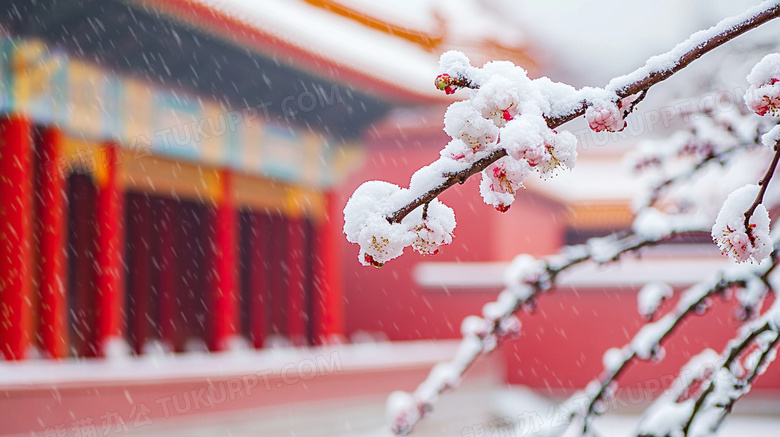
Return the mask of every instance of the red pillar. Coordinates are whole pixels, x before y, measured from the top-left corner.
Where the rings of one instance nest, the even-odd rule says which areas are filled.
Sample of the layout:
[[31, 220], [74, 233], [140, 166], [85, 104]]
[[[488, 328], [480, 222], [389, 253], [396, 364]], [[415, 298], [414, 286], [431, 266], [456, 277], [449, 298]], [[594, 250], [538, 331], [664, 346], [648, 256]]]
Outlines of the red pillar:
[[144, 344], [148, 341], [150, 332], [151, 304], [151, 260], [152, 256], [151, 243], [151, 206], [149, 198], [144, 194], [126, 196], [126, 207], [128, 211], [128, 220], [126, 224], [128, 244], [128, 265], [131, 273], [128, 278], [128, 300], [127, 317], [131, 346], [138, 355], [142, 352]]
[[265, 214], [257, 213], [252, 213], [248, 222], [249, 230], [247, 237], [249, 241], [248, 247], [247, 268], [246, 295], [249, 301], [244, 304], [249, 305], [249, 328], [250, 338], [254, 347], [259, 348], [263, 347], [266, 331], [267, 318], [266, 314], [268, 279], [267, 268], [269, 260], [267, 248], [269, 221]]
[[308, 316], [306, 309], [306, 263], [307, 259], [306, 248], [306, 225], [304, 217], [294, 217], [289, 219], [289, 232], [287, 250], [288, 281], [287, 286], [287, 332], [289, 341], [294, 345], [298, 346], [306, 343], [306, 324]]
[[95, 281], [97, 316], [97, 345], [100, 355], [105, 356], [109, 342], [123, 340], [123, 330], [124, 300], [122, 255], [124, 248], [124, 235], [122, 227], [124, 196], [118, 185], [118, 174], [121, 152], [116, 144], [107, 144], [101, 152], [101, 156], [96, 175], [98, 190], [96, 209], [95, 263], [96, 269]]
[[25, 117], [16, 115], [0, 117], [0, 349], [7, 360], [22, 360], [30, 343], [31, 310], [30, 306], [31, 280], [31, 251], [32, 229], [31, 223], [33, 200], [33, 180], [31, 130], [31, 124]]
[[156, 209], [158, 213], [156, 222], [159, 227], [159, 232], [155, 234], [156, 252], [158, 256], [156, 284], [158, 299], [158, 323], [161, 342], [173, 351], [175, 347], [176, 313], [177, 307], [175, 290], [177, 279], [177, 268], [175, 248], [176, 241], [174, 237], [175, 233], [176, 213], [177, 209], [175, 201], [171, 199], [162, 199], [155, 202]]
[[210, 349], [219, 351], [227, 349], [229, 340], [236, 335], [239, 329], [237, 275], [238, 247], [237, 243], [238, 217], [232, 197], [231, 173], [224, 169], [220, 174], [220, 195], [217, 201], [214, 228], [215, 233], [214, 240], [215, 245], [213, 257], [215, 277], [215, 284], [213, 292], [213, 305], [211, 314], [212, 326]]
[[37, 232], [39, 244], [39, 258], [37, 272], [40, 301], [40, 323], [39, 332], [42, 348], [50, 358], [63, 358], [67, 353], [68, 329], [67, 325], [66, 270], [66, 234], [67, 230], [65, 196], [66, 180], [61, 168], [58, 168], [62, 154], [62, 133], [58, 128], [50, 127], [41, 130], [38, 145], [37, 179], [35, 200], [36, 204]]
[[326, 193], [326, 200], [327, 214], [323, 221], [316, 226], [314, 267], [315, 277], [312, 299], [313, 335], [315, 341], [320, 344], [325, 343], [335, 336], [344, 335], [344, 312], [341, 255], [342, 224], [338, 219], [342, 215], [340, 206], [335, 202], [336, 196], [332, 193]]
[[289, 223], [285, 216], [273, 213], [269, 216], [268, 229], [269, 249], [266, 263], [268, 267], [266, 271], [269, 276], [269, 287], [267, 297], [267, 304], [269, 319], [269, 336], [286, 336], [287, 325], [286, 320], [287, 315], [286, 298], [288, 286], [287, 261], [285, 254], [289, 251], [287, 242], [289, 233], [288, 229]]

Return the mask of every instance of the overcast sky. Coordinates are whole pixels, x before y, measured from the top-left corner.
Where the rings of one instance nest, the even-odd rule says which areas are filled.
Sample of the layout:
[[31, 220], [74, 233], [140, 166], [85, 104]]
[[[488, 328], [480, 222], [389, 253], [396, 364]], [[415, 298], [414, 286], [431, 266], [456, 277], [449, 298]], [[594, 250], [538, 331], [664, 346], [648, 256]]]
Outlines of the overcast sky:
[[724, 18], [741, 12], [751, 5], [761, 2], [754, 0], [548, 0], [543, 1], [525, 0], [483, 0], [500, 6], [527, 30], [535, 46], [543, 50], [550, 62], [566, 67], [569, 73], [553, 70], [550, 75], [561, 75], [555, 80], [564, 80], [576, 86], [591, 85], [602, 86], [612, 77], [626, 73], [643, 64], [648, 57], [666, 51], [695, 31], [709, 27]]

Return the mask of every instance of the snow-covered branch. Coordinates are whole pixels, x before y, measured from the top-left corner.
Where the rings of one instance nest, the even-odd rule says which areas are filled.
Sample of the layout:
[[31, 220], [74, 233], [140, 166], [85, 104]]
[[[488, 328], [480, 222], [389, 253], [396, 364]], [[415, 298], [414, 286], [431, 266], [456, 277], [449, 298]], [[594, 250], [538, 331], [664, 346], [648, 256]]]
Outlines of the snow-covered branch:
[[[763, 3], [738, 16], [726, 19], [709, 29], [696, 33], [667, 53], [650, 58], [645, 65], [632, 73], [612, 80], [605, 88], [585, 88], [578, 90], [566, 84], [552, 82], [547, 77], [531, 80], [523, 69], [506, 62], [489, 62], [481, 68], [472, 67], [463, 53], [450, 52], [443, 54], [436, 86], [450, 94], [460, 87], [469, 88], [470, 99], [451, 104], [445, 116], [445, 131], [454, 139], [441, 151], [441, 158], [414, 174], [407, 190], [385, 182], [368, 182], [356, 190], [345, 209], [345, 233], [349, 241], [360, 245], [359, 261], [365, 265], [379, 266], [403, 253], [404, 248], [411, 246], [423, 254], [437, 253], [439, 247], [451, 242], [455, 224], [453, 211], [436, 200], [439, 194], [478, 173], [482, 174], [481, 193], [485, 201], [500, 211], [507, 211], [526, 178], [536, 169], [544, 179], [563, 169], [572, 169], [576, 160], [576, 139], [570, 132], [554, 130], [565, 122], [584, 115], [594, 131], [621, 131], [626, 125], [624, 118], [646, 94], [652, 86], [668, 78], [714, 48], [780, 15], [780, 0], [771, 0]], [[434, 206], [439, 213], [423, 214], [417, 212], [422, 205]]]
[[463, 375], [479, 357], [494, 350], [501, 340], [519, 335], [521, 323], [514, 314], [521, 309], [534, 310], [538, 296], [554, 287], [557, 276], [577, 265], [590, 261], [600, 264], [616, 261], [623, 255], [693, 232], [701, 232], [702, 228], [696, 226], [696, 220], [689, 223], [679, 222], [676, 229], [670, 229], [668, 233], [645, 237], [632, 233], [621, 238], [614, 237], [592, 238], [584, 245], [566, 247], [559, 255], [546, 260], [540, 260], [528, 255], [520, 255], [512, 262], [505, 275], [506, 288], [500, 293], [496, 301], [488, 303], [483, 307], [482, 316], [470, 316], [463, 320], [461, 327], [463, 339], [454, 359], [437, 365], [413, 394], [402, 392], [393, 393], [388, 402], [388, 419], [395, 434], [408, 434], [421, 419], [431, 410], [439, 395], [456, 387]]
[[[591, 381], [583, 392], [574, 393], [564, 405], [569, 405], [571, 426], [581, 428], [582, 435], [588, 435], [590, 423], [599, 412], [598, 407], [616, 388], [616, 380], [631, 362], [638, 360], [661, 360], [664, 355], [661, 343], [672, 334], [685, 319], [694, 314], [703, 314], [711, 305], [712, 298], [720, 295], [726, 297], [736, 288], [745, 289], [758, 287], [762, 292], [750, 294], [754, 301], [746, 304], [754, 306], [762, 300], [768, 290], [764, 285], [768, 280], [769, 275], [777, 265], [777, 259], [774, 255], [769, 262], [765, 262], [759, 265], [750, 265], [748, 269], [738, 267], [715, 278], [698, 283], [684, 292], [681, 296], [676, 308], [655, 322], [649, 323], [640, 329], [630, 342], [621, 348], [613, 348], [606, 351], [603, 357], [604, 373], [600, 378]], [[587, 399], [585, 408], [577, 409], [575, 403], [582, 403], [582, 398]]]
[[[604, 88], [615, 93], [619, 99], [646, 92], [653, 86], [667, 79], [703, 55], [736, 37], [771, 20], [780, 16], [780, 1], [767, 1], [741, 15], [724, 20], [707, 30], [696, 33], [667, 53], [652, 58], [642, 67], [627, 75], [614, 79]], [[414, 209], [432, 200], [455, 184], [461, 184], [470, 177], [482, 171], [492, 163], [507, 155], [506, 149], [500, 149], [474, 162], [470, 167], [457, 172], [444, 175], [445, 179], [441, 184], [416, 197], [413, 201], [389, 215], [388, 220], [395, 223], [399, 222]], [[584, 114], [589, 104], [587, 97], [562, 105], [544, 116], [548, 125], [552, 130]]]
[[750, 221], [757, 208], [763, 203], [764, 197], [770, 182], [773, 177], [780, 158], [780, 141], [774, 143], [773, 148], [775, 152], [772, 160], [764, 176], [758, 184], [760, 189], [753, 203], [744, 215], [744, 224], [748, 232], [748, 236], [751, 237], [753, 227], [750, 226]]
[[[745, 324], [740, 330], [738, 337], [732, 340], [720, 357], [709, 349], [690, 361], [674, 385], [677, 389], [671, 396], [658, 399], [648, 410], [638, 428], [638, 435], [642, 437], [660, 437], [672, 435], [695, 436], [707, 436], [714, 435], [732, 409], [735, 403], [750, 390], [755, 379], [762, 374], [775, 357], [777, 345], [780, 341], [780, 307], [777, 303], [757, 320]], [[777, 258], [773, 257], [772, 269], [776, 266]]]

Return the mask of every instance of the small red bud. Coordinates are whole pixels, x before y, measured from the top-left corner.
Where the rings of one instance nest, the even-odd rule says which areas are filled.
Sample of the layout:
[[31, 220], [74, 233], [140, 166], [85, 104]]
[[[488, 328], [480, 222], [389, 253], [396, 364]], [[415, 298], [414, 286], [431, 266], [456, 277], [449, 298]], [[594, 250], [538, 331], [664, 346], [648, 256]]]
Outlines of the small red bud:
[[383, 267], [384, 263], [377, 262], [372, 256], [368, 254], [364, 254], [364, 258], [366, 262], [378, 268]]
[[514, 118], [510, 113], [508, 109], [505, 109], [502, 114], [502, 116], [505, 121], [509, 121], [514, 119]]
[[508, 211], [510, 207], [510, 205], [509, 205], [500, 204], [495, 206], [495, 209], [500, 212], [504, 213]]
[[447, 74], [442, 74], [438, 76], [437, 76], [435, 80], [435, 86], [440, 90], [446, 90], [450, 86], [451, 82], [451, 77]]

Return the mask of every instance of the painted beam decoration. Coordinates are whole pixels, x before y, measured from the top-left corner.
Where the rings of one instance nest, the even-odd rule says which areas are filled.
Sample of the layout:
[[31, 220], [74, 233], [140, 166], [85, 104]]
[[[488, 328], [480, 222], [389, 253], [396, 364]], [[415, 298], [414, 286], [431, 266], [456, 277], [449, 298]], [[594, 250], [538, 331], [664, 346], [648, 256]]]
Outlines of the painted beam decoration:
[[[105, 71], [98, 66], [76, 59], [37, 40], [0, 38], [0, 111], [24, 114], [38, 124], [57, 124], [67, 136], [84, 141], [116, 141], [122, 148], [124, 160], [138, 160], [154, 155], [206, 165], [229, 168], [250, 174], [317, 189], [325, 189], [337, 182], [360, 158], [360, 151], [356, 144], [335, 143], [305, 127], [294, 127], [283, 124], [281, 118], [261, 105], [237, 110], [183, 91], [149, 84], [145, 81]], [[311, 93], [311, 96], [291, 96], [291, 105], [327, 105], [339, 97]], [[64, 165], [85, 160], [83, 156], [64, 156]], [[100, 157], [94, 157], [98, 167]]]

